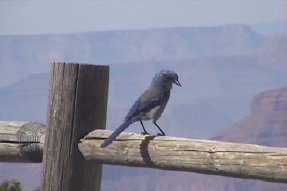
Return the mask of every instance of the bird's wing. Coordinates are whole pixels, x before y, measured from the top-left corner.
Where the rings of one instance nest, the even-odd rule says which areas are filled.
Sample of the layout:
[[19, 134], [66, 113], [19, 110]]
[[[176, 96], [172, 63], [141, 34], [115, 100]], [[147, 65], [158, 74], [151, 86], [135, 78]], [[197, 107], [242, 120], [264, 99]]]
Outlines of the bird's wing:
[[170, 94], [169, 90], [165, 92], [162, 92], [154, 94], [153, 92], [147, 94], [146, 92], [141, 95], [139, 99], [135, 102], [128, 113], [126, 117], [126, 120], [131, 118], [131, 117], [135, 116], [140, 113], [144, 113], [152, 109], [157, 106], [167, 102], [169, 98]]
[[125, 120], [127, 120], [136, 114], [140, 105], [140, 100], [138, 99], [132, 106], [129, 111], [126, 117], [125, 116]]

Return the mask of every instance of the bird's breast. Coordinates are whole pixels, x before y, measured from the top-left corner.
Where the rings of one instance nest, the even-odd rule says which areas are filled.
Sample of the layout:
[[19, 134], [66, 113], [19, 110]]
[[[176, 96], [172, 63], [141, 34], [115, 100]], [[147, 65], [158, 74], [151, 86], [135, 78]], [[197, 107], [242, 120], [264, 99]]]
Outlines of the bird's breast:
[[142, 120], [149, 120], [153, 119], [151, 120], [155, 121], [160, 117], [163, 110], [162, 106], [158, 105], [160, 106], [157, 106], [153, 108], [149, 111], [145, 113], [145, 114], [142, 118]]

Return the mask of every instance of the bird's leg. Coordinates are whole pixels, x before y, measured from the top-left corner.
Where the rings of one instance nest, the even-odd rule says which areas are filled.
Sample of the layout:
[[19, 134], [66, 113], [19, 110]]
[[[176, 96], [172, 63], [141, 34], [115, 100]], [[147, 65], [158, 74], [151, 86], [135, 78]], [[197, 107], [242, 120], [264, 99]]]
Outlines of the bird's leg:
[[140, 120], [141, 125], [144, 131], [144, 132], [141, 133], [144, 135], [149, 135], [149, 134], [146, 130], [143, 124], [142, 120]]
[[165, 136], [165, 134], [162, 129], [158, 126], [156, 122], [155, 121], [153, 122], [161, 132], [161, 133], [162, 134], [158, 133], [159, 136]]

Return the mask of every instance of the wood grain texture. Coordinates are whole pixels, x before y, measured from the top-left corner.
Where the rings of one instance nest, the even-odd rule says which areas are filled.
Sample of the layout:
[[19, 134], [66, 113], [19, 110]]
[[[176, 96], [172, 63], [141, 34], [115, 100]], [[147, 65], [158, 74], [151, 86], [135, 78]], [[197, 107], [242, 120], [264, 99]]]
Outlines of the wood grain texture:
[[50, 84], [49, 111], [48, 122], [49, 127], [46, 132], [45, 145], [43, 160], [43, 178], [42, 191], [63, 190], [100, 190], [102, 165], [94, 163], [85, 160], [79, 151], [77, 146], [79, 139], [94, 129], [104, 129], [106, 124], [106, 119], [109, 73], [109, 66], [101, 66], [77, 64], [57, 63], [52, 66], [52, 78]]
[[43, 146], [44, 141], [45, 125], [40, 123], [21, 121], [0, 121], [0, 161], [3, 162], [42, 162]]
[[200, 140], [163, 136], [149, 136], [124, 132], [110, 145], [106, 148], [100, 148], [101, 143], [113, 132], [105, 130], [96, 130], [86, 135], [79, 145], [79, 148], [86, 160], [96, 161], [106, 164], [146, 167], [173, 170], [194, 172], [206, 174], [212, 174], [226, 176], [253, 179], [258, 179], [267, 181], [287, 183], [287, 148], [268, 147], [256, 145], [233, 143], [214, 141]]

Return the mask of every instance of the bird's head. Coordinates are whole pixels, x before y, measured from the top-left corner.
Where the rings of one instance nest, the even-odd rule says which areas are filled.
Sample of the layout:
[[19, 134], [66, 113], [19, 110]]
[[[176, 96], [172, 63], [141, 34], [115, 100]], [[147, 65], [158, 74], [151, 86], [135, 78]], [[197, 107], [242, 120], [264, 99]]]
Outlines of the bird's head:
[[174, 72], [170, 70], [162, 70], [162, 71], [155, 75], [155, 77], [154, 77], [151, 85], [154, 87], [162, 88], [166, 90], [170, 90], [172, 87], [172, 85], [173, 83], [181, 87], [181, 85], [178, 79], [178, 75]]
[[169, 70], [162, 70], [160, 73], [160, 74], [162, 77], [163, 78], [167, 81], [169, 81], [181, 87], [182, 87], [182, 86], [179, 81], [178, 79], [178, 75], [173, 71]]

